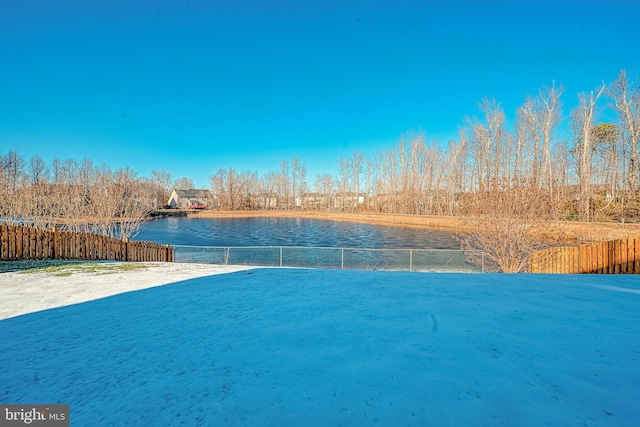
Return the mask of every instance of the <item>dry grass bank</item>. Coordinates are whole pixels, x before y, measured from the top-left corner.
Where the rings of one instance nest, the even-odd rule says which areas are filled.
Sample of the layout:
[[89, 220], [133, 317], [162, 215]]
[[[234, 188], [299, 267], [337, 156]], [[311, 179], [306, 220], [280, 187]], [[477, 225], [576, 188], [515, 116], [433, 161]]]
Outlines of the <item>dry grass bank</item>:
[[[424, 229], [436, 229], [445, 230], [457, 233], [463, 233], [470, 230], [462, 217], [425, 216], [398, 214], [359, 213], [317, 212], [311, 211], [201, 211], [190, 215], [197, 218], [242, 218], [265, 217], [294, 218], [304, 218], [325, 220], [342, 221]], [[612, 240], [633, 237], [640, 237], [640, 224], [598, 223], [568, 222], [564, 221], [553, 224], [557, 230], [556, 235], [556, 241], [572, 244]]]
[[464, 230], [464, 225], [461, 219], [456, 217], [419, 216], [415, 215], [364, 213], [347, 213], [312, 211], [277, 211], [201, 211], [191, 217], [208, 218], [241, 218], [264, 217], [293, 218], [301, 218], [340, 221], [386, 225], [404, 227], [442, 229], [442, 230], [459, 231]]

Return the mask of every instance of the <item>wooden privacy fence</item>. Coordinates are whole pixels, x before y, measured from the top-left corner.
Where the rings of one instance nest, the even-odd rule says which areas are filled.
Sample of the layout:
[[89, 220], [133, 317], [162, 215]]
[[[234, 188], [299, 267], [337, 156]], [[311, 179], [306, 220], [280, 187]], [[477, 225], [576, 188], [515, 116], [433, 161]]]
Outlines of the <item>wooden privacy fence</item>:
[[582, 245], [575, 247], [554, 247], [534, 252], [530, 258], [530, 272], [539, 273], [558, 273], [575, 274], [584, 273], [607, 274], [640, 274], [640, 238], [630, 238], [598, 243], [591, 245]]
[[173, 262], [172, 248], [168, 245], [162, 245], [150, 242], [137, 242], [126, 240], [121, 240], [101, 235], [89, 233], [61, 232], [55, 229], [51, 230], [44, 230], [27, 226], [15, 226], [1, 224], [0, 229], [0, 260], [47, 259], [102, 260], [133, 261], [141, 262], [146, 261]]

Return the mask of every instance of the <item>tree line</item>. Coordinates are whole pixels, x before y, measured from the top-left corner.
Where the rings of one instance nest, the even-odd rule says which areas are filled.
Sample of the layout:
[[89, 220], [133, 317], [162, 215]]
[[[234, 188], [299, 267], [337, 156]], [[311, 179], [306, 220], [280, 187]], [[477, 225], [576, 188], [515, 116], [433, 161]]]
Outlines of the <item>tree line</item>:
[[44, 229], [58, 227], [61, 231], [92, 232], [121, 239], [129, 238], [135, 235], [148, 216], [166, 203], [169, 188], [173, 185], [182, 186], [194, 186], [188, 178], [181, 178], [172, 183], [170, 174], [162, 170], [154, 170], [151, 177], [141, 177], [129, 167], [113, 170], [107, 165], [97, 165], [88, 159], [79, 162], [73, 159], [60, 160], [56, 158], [49, 165], [39, 154], [26, 161], [16, 148], [4, 155], [0, 152], [0, 218], [4, 223], [15, 224], [29, 223]]
[[[499, 101], [486, 98], [479, 103], [479, 114], [467, 119], [460, 128], [458, 137], [444, 144], [428, 140], [423, 132], [408, 132], [393, 146], [368, 156], [358, 151], [338, 159], [338, 174], [320, 174], [311, 182], [303, 161], [298, 157], [281, 161], [277, 168], [262, 175], [255, 172], [221, 168], [210, 176], [211, 207], [223, 209], [312, 209], [348, 211], [367, 210], [378, 212], [426, 215], [469, 215], [487, 195], [495, 192], [514, 193], [513, 189], [532, 191], [543, 200], [549, 218], [569, 218], [587, 221], [622, 219], [636, 222], [639, 212], [640, 163], [638, 148], [640, 140], [640, 85], [622, 69], [615, 81], [577, 95], [577, 106], [566, 114], [563, 110], [564, 89], [554, 84], [541, 87], [538, 93], [527, 97], [517, 109], [511, 125]], [[104, 234], [126, 236], [134, 234], [140, 218], [165, 205], [171, 189], [193, 189], [193, 182], [186, 177], [175, 180], [163, 169], [154, 170], [150, 177], [139, 177], [130, 167], [113, 171], [107, 166], [97, 166], [91, 160], [55, 159], [50, 165], [37, 155], [26, 161], [15, 149], [0, 155], [0, 215], [6, 220], [26, 218], [45, 227], [62, 222], [69, 228], [93, 228]]]
[[[303, 208], [352, 210], [365, 209], [381, 212], [427, 215], [456, 215], [464, 213], [474, 195], [520, 187], [532, 188], [546, 193], [549, 206], [557, 218], [573, 218], [588, 221], [619, 218], [635, 221], [638, 217], [638, 191], [640, 180], [638, 145], [640, 140], [640, 86], [622, 70], [614, 82], [577, 95], [578, 105], [566, 115], [562, 111], [564, 88], [554, 85], [541, 87], [537, 94], [528, 96], [516, 110], [514, 124], [510, 125], [500, 103], [492, 99], [483, 99], [479, 104], [480, 115], [467, 119], [459, 131], [459, 136], [445, 145], [428, 141], [422, 132], [408, 133], [394, 146], [368, 157], [359, 151], [339, 159], [338, 175], [321, 174], [311, 183], [307, 182], [306, 169], [298, 157], [282, 161], [279, 169], [261, 176], [253, 172], [240, 172], [232, 168], [218, 170], [211, 178], [211, 187], [217, 207], [225, 209]], [[362, 204], [305, 203], [305, 193], [308, 201], [320, 196], [330, 196], [327, 200], [350, 194], [364, 194], [367, 200]], [[616, 119], [602, 122], [603, 113]]]

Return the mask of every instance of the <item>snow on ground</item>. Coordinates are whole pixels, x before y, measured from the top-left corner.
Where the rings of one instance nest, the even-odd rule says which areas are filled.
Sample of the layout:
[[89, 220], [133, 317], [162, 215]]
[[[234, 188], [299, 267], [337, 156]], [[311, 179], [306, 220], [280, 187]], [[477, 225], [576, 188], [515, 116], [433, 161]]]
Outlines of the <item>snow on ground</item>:
[[[94, 273], [74, 272], [68, 276], [64, 276], [65, 270], [57, 273], [35, 272], [24, 273], [20, 272], [0, 274], [0, 320], [6, 318], [51, 308], [80, 303], [121, 293], [149, 288], [187, 279], [244, 270], [249, 267], [237, 266], [219, 266], [208, 264], [149, 263], [136, 263], [135, 266], [143, 266], [147, 268], [130, 271], [106, 270]], [[101, 263], [106, 266], [111, 265], [116, 266], [120, 263]], [[75, 267], [70, 264], [68, 272]]]
[[[185, 279], [174, 272], [175, 283], [92, 300], [0, 320], [0, 403], [70, 403], [72, 426], [133, 425], [398, 425], [636, 426], [640, 417], [640, 276], [483, 275], [281, 269], [257, 269]], [[137, 283], [134, 287], [143, 287], [141, 278], [155, 269], [111, 275], [114, 280], [97, 282], [108, 276], [54, 277], [42, 274], [29, 283], [42, 291], [22, 294], [30, 302], [36, 294], [47, 300], [69, 288], [89, 294], [104, 287]], [[0, 310], [13, 314], [15, 284], [19, 274], [0, 274]], [[28, 302], [23, 305], [41, 310], [47, 305]], [[173, 266], [191, 271], [194, 266]]]

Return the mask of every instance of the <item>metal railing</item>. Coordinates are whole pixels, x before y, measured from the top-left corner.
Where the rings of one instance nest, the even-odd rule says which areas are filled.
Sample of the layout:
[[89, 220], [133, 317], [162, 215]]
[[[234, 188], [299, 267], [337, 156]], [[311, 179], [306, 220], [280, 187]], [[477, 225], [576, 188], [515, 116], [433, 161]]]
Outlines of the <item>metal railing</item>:
[[483, 266], [469, 262], [463, 250], [415, 249], [384, 249], [284, 246], [195, 246], [173, 245], [174, 262], [191, 262], [227, 265], [237, 265], [337, 269], [366, 270], [385, 270], [427, 272], [483, 272]]

